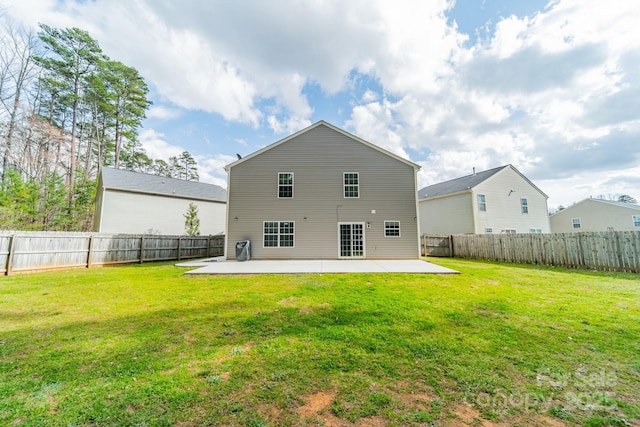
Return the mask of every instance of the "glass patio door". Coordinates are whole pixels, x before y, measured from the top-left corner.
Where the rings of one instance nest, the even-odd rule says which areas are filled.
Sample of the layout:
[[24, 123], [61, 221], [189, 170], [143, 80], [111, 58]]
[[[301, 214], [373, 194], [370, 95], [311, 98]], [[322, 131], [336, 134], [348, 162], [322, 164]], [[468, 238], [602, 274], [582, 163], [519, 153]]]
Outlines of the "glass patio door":
[[364, 257], [364, 223], [339, 223], [339, 256], [342, 258]]

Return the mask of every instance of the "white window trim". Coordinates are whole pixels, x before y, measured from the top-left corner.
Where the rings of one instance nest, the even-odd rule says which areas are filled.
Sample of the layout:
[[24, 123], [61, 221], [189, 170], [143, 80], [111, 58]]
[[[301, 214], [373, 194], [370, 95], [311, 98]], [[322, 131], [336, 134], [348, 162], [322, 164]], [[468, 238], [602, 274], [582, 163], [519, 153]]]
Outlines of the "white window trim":
[[[360, 198], [360, 185], [359, 172], [343, 172], [343, 178], [342, 182], [343, 196], [344, 199], [356, 199]], [[355, 174], [357, 177], [358, 182], [356, 185], [358, 194], [357, 197], [353, 197], [349, 196], [349, 198], [346, 194], [346, 190], [347, 186], [355, 186], [352, 184], [347, 184], [345, 183], [345, 179], [347, 174]]]
[[[385, 238], [400, 238], [401, 236], [401, 221], [397, 220], [385, 220], [384, 223], [384, 228], [383, 232]], [[387, 235], [387, 223], [397, 223], [398, 227], [398, 235]], [[389, 229], [392, 230], [396, 230], [394, 229]]]
[[[528, 215], [529, 211], [528, 202], [527, 198], [520, 198], [520, 200], [521, 214], [526, 215]], [[526, 208], [526, 213], [525, 211]]]
[[640, 227], [640, 215], [632, 215], [632, 223], [634, 227]]
[[[571, 219], [572, 229], [581, 229], [581, 219], [579, 218], [573, 218]], [[576, 225], [575, 221], [577, 220], [577, 223], [578, 227], [574, 226]]]
[[[295, 192], [295, 177], [293, 172], [278, 172], [277, 177], [277, 198], [280, 199], [290, 199], [294, 198]], [[280, 175], [283, 174], [290, 174], [292, 178], [292, 182], [291, 187], [292, 196], [290, 197], [280, 197], [280, 187], [281, 185], [285, 186], [289, 186], [286, 184], [280, 184]]]
[[[295, 221], [289, 220], [281, 220], [283, 221], [275, 220], [263, 220], [262, 237], [262, 247], [265, 249], [290, 249], [295, 248], [295, 240], [296, 242], [295, 234], [296, 228]], [[284, 222], [289, 222], [293, 224], [293, 246], [280, 246], [280, 224]], [[277, 236], [279, 238], [277, 239], [278, 245], [276, 246], [265, 246], [265, 232], [264, 227], [267, 222], [273, 222], [278, 224], [278, 234], [269, 234], [270, 236], [273, 235]]]
[[[337, 226], [338, 248], [338, 259], [366, 259], [366, 224], [363, 222], [348, 222], [342, 221], [344, 222], [338, 222]], [[341, 225], [355, 225], [353, 224], [362, 225], [362, 244], [363, 256], [345, 256], [341, 255], [341, 249], [340, 245], [341, 241], [340, 228]]]
[[[484, 194], [477, 194], [476, 199], [477, 204], [478, 212], [486, 212], [486, 195]], [[482, 196], [484, 200], [483, 202], [480, 202], [480, 196]], [[484, 209], [479, 208], [482, 204], [484, 207]]]

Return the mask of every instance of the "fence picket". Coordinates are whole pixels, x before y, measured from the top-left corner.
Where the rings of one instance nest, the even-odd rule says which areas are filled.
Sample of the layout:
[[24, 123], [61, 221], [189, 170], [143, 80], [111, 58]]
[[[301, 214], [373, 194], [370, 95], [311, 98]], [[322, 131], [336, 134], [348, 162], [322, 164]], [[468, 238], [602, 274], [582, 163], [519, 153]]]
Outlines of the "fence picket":
[[422, 235], [423, 255], [428, 256], [452, 256], [450, 248], [455, 247], [455, 257], [466, 258], [550, 265], [601, 270], [627, 271], [640, 273], [640, 231], [540, 234], [502, 234], [498, 235], [486, 234], [464, 234], [448, 236]]
[[31, 232], [0, 231], [0, 257], [5, 275], [15, 273], [64, 268], [101, 266], [102, 265], [197, 258], [204, 258], [212, 256], [220, 256], [224, 254], [224, 235], [186, 237], [180, 236], [134, 235], [116, 235], [92, 233]]

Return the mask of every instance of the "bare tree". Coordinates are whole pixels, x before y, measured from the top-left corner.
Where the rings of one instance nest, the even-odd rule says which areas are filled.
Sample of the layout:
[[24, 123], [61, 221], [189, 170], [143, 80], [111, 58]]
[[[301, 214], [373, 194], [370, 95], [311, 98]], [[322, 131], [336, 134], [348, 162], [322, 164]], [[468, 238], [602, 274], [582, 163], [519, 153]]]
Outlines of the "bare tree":
[[0, 98], [4, 111], [8, 117], [4, 139], [4, 150], [2, 164], [2, 181], [4, 182], [5, 174], [9, 167], [12, 160], [15, 162], [17, 155], [12, 159], [14, 141], [14, 137], [25, 90], [36, 77], [39, 70], [33, 59], [39, 45], [37, 36], [33, 32], [22, 27], [17, 27], [10, 21], [5, 21], [1, 30], [3, 39], [0, 57], [2, 86], [0, 88], [2, 94]]

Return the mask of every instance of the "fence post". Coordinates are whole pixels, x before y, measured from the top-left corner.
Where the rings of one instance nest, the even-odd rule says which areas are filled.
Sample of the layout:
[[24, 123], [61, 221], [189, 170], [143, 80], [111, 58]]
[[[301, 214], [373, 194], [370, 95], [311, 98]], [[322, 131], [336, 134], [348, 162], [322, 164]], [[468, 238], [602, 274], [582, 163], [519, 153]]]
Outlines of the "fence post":
[[93, 248], [93, 235], [91, 235], [90, 237], [89, 235], [88, 250], [87, 260], [86, 264], [87, 268], [91, 268], [91, 263]]
[[6, 262], [5, 275], [8, 275], [7, 276], [11, 274], [11, 269], [13, 261], [13, 254], [15, 235], [11, 235], [9, 239], [8, 250], [7, 260]]
[[180, 260], [181, 258], [181, 246], [182, 236], [178, 236], [177, 249], [177, 260]]
[[143, 234], [140, 239], [140, 258], [139, 262], [141, 265], [144, 261], [144, 244], [145, 238]]
[[212, 236], [213, 235], [209, 234], [207, 240], [207, 247], [206, 258], [211, 257], [211, 244]]
[[455, 257], [454, 256], [454, 250], [453, 235], [449, 235], [449, 253], [451, 258]]

